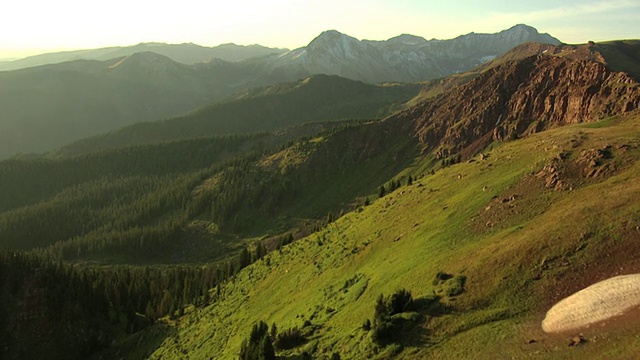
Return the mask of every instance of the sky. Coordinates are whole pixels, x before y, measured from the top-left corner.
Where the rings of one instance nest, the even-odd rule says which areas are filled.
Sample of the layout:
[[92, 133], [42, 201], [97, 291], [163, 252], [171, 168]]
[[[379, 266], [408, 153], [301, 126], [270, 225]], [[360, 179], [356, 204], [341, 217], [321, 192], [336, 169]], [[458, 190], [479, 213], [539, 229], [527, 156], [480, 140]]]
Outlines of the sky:
[[323, 31], [333, 29], [360, 39], [382, 40], [405, 33], [421, 36], [428, 39], [449, 39], [472, 32], [481, 33], [494, 33], [521, 23], [535, 27], [542, 33], [548, 33], [566, 43], [581, 43], [619, 39], [640, 38], [640, 0], [566, 0], [562, 1], [536, 0], [519, 1], [475, 0], [262, 0], [157, 1], [115, 0], [101, 2], [68, 0], [8, 0], [0, 3], [0, 59], [19, 58], [40, 53], [67, 50], [134, 45], [142, 42], [191, 43], [207, 46], [231, 43], [242, 45], [258, 44], [266, 46], [292, 49], [304, 46]]

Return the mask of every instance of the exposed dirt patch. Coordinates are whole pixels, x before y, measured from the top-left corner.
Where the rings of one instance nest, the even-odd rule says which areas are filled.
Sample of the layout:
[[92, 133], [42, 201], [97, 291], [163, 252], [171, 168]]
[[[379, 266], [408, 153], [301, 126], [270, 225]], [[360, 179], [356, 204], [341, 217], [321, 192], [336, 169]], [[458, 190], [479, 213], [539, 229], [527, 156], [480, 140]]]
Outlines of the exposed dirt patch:
[[[640, 215], [635, 219], [629, 219], [615, 232], [602, 235], [592, 239], [593, 234], [586, 232], [581, 235], [581, 240], [575, 248], [575, 252], [584, 250], [588, 245], [590, 254], [596, 257], [587, 262], [581, 258], [572, 258], [571, 252], [564, 256], [553, 259], [548, 259], [542, 267], [540, 276], [553, 276], [549, 279], [537, 291], [541, 294], [540, 298], [545, 299], [543, 306], [548, 309], [560, 300], [592, 284], [615, 276], [627, 274], [640, 273], [640, 264], [637, 260], [640, 255]], [[620, 241], [615, 239], [625, 239]], [[554, 270], [552, 274], [549, 270]], [[556, 271], [561, 267], [560, 271]]]
[[[516, 184], [498, 196], [495, 196], [472, 220], [472, 228], [475, 233], [481, 233], [492, 228], [504, 228], [518, 224], [534, 216], [541, 214], [548, 209], [551, 203], [551, 198], [540, 195], [547, 190], [541, 180], [535, 176], [527, 175]], [[491, 189], [482, 189], [488, 191]]]

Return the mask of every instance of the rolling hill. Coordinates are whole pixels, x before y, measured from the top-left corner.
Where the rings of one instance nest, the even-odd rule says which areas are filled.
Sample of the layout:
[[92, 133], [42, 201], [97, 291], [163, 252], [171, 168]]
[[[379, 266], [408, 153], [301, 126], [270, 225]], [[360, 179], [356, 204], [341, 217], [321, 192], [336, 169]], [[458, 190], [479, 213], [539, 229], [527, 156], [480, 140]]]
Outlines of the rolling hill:
[[64, 146], [57, 154], [71, 155], [127, 146], [227, 134], [244, 134], [279, 130], [284, 128], [308, 123], [344, 120], [363, 120], [380, 119], [402, 108], [402, 104], [416, 95], [420, 89], [420, 85], [387, 84], [383, 85], [371, 85], [334, 76], [318, 75], [307, 77], [296, 82], [286, 83], [244, 91], [233, 96], [224, 101], [206, 106], [190, 112], [185, 115], [161, 121], [138, 123], [104, 135], [97, 136]]
[[196, 66], [179, 64], [166, 57], [149, 52], [106, 61], [83, 60], [8, 72], [0, 72], [0, 79], [0, 159], [19, 153], [46, 152], [65, 144], [95, 134], [112, 130], [135, 122], [172, 117], [233, 93], [226, 86], [228, 77], [233, 75], [233, 63], [219, 62], [215, 65]]

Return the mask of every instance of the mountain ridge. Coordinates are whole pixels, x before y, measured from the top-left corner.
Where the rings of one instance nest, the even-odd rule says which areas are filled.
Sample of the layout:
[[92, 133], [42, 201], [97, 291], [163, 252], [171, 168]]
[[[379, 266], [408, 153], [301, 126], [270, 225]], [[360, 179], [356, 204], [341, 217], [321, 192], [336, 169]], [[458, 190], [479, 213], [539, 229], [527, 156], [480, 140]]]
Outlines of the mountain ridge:
[[[429, 41], [420, 45], [413, 45], [414, 36], [408, 45], [398, 39], [381, 42], [361, 41], [335, 31], [325, 32], [310, 42], [309, 48], [300, 48], [281, 55], [273, 54], [233, 62], [217, 59], [188, 66], [172, 60], [167, 56], [159, 57], [130, 54], [101, 62], [97, 60], [80, 60], [11, 71], [0, 72], [1, 93], [0, 110], [0, 159], [22, 153], [45, 152], [83, 138], [110, 131], [134, 123], [173, 117], [253, 87], [296, 81], [314, 74], [336, 75], [371, 84], [383, 82], [414, 82], [468, 70], [498, 55], [494, 50], [483, 50], [485, 40], [511, 33], [516, 42], [533, 40], [521, 37], [529, 33], [512, 27], [499, 35], [487, 34], [477, 38], [481, 42], [469, 47], [475, 40], [455, 40]], [[435, 52], [429, 56], [432, 47]]]
[[235, 62], [254, 57], [283, 53], [287, 49], [270, 48], [259, 45], [238, 45], [231, 43], [222, 44], [212, 47], [207, 47], [189, 43], [176, 44], [156, 43], [141, 43], [136, 45], [121, 47], [110, 47], [94, 49], [77, 50], [40, 54], [10, 61], [0, 62], [0, 71], [6, 71], [77, 60], [100, 60], [104, 61], [130, 55], [137, 52], [152, 51], [168, 57], [177, 62], [188, 64], [194, 64], [208, 61], [217, 58], [227, 61]]
[[96, 136], [66, 145], [59, 150], [57, 154], [69, 155], [96, 151], [116, 147], [172, 141], [207, 136], [242, 134], [279, 130], [308, 123], [347, 120], [373, 120], [383, 118], [419, 92], [419, 85], [392, 85], [378, 86], [329, 75], [314, 75], [295, 82], [250, 89], [236, 94], [224, 101], [202, 107], [180, 116], [158, 121], [137, 123], [106, 134]]
[[[437, 78], [468, 70], [500, 55], [515, 46], [528, 42], [539, 42], [557, 45], [561, 42], [547, 34], [541, 34], [534, 28], [524, 25], [518, 25], [494, 34], [477, 34], [473, 33], [462, 35], [450, 40], [427, 40], [411, 35], [402, 35], [383, 41], [360, 40], [335, 30], [324, 31], [306, 46], [278, 56], [270, 67], [275, 70], [282, 71], [288, 67], [295, 67], [308, 73], [318, 73], [333, 74], [370, 83], [378, 83], [390, 81], [413, 82]], [[413, 40], [406, 43], [406, 39]]]
[[466, 84], [397, 115], [406, 121], [413, 121], [419, 138], [427, 149], [437, 149], [437, 157], [442, 158], [461, 151], [467, 156], [473, 155], [492, 141], [517, 138], [547, 129], [573, 123], [594, 121], [640, 108], [640, 84], [627, 74], [610, 70], [602, 63], [586, 60], [574, 60], [569, 58], [550, 55], [534, 55], [523, 59], [510, 61], [492, 68]]

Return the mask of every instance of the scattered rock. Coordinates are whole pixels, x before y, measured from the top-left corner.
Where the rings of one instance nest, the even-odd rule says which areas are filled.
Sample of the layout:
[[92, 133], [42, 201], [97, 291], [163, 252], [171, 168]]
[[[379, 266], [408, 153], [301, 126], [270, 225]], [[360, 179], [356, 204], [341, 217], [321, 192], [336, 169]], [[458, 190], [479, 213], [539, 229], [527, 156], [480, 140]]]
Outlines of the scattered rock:
[[586, 149], [582, 151], [580, 157], [576, 160], [576, 164], [582, 167], [582, 176], [589, 178], [595, 178], [600, 177], [615, 170], [614, 165], [609, 160], [613, 158], [612, 149], [612, 145], [608, 145], [601, 149]]
[[569, 343], [568, 346], [576, 346], [586, 342], [586, 339], [582, 336], [584, 335], [578, 335], [574, 337], [573, 337]]
[[557, 191], [562, 190], [569, 188], [569, 186], [565, 182], [560, 179], [559, 162], [557, 158], [554, 158], [550, 164], [545, 166], [540, 172], [536, 174], [536, 177], [545, 181], [545, 187], [549, 189], [553, 189]]

